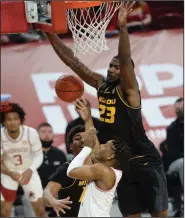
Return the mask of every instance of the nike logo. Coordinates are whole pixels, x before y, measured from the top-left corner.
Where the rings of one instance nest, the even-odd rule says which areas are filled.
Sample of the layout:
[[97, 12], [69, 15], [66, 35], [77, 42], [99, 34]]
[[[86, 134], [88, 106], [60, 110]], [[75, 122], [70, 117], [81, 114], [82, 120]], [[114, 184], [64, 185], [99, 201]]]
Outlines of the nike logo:
[[148, 165], [148, 162], [147, 162], [143, 164], [146, 165], [144, 166]]

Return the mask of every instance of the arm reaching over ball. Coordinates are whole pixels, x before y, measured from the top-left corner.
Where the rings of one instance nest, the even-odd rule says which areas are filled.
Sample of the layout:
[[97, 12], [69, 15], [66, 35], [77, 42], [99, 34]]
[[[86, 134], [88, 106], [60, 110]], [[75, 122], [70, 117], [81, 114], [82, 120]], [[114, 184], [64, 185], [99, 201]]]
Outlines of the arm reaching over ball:
[[[84, 99], [77, 99], [74, 104], [75, 104], [76, 109], [85, 123], [85, 129], [86, 131], [90, 131], [91, 129], [95, 129], [93, 121], [91, 114], [91, 111], [90, 106], [86, 100]], [[96, 138], [96, 144], [94, 148], [95, 149], [100, 146], [100, 145], [97, 135]]]
[[69, 47], [64, 44], [56, 34], [52, 33], [46, 33], [47, 37], [54, 49], [57, 54], [62, 61], [69, 67], [85, 82], [91, 86], [97, 89], [98, 89], [101, 84], [103, 83], [104, 79], [105, 78], [101, 75], [91, 70], [85, 65], [76, 57], [75, 57], [73, 52]]
[[122, 78], [120, 84], [121, 88], [126, 94], [129, 105], [133, 107], [140, 107], [140, 95], [138, 89], [139, 89], [134, 70], [134, 68], [131, 57], [131, 51], [129, 37], [127, 27], [127, 18], [129, 14], [130, 14], [135, 3], [136, 2], [129, 1], [125, 1], [120, 8], [118, 16], [118, 23], [120, 28], [119, 45], [118, 52], [119, 54], [120, 72]]

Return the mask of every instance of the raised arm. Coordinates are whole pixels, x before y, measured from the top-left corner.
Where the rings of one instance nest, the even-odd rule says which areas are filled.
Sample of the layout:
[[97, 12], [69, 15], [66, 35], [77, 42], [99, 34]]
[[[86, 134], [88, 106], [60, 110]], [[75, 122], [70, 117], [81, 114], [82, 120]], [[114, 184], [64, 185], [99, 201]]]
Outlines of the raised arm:
[[84, 147], [81, 151], [72, 161], [69, 166], [67, 170], [67, 175], [72, 178], [84, 180], [101, 180], [101, 172], [100, 174], [98, 169], [97, 171], [97, 166], [95, 165], [86, 166], [85, 163], [86, 159], [90, 156], [94, 147], [96, 143], [96, 139], [95, 137], [96, 133], [94, 128], [89, 129], [91, 130], [86, 131], [83, 137], [84, 141]]
[[127, 28], [127, 17], [130, 13], [131, 12], [135, 2], [131, 2], [127, 1], [128, 2], [124, 2], [120, 8], [118, 19], [120, 28], [119, 49], [120, 70], [121, 78], [122, 76], [121, 83], [121, 89], [125, 92], [127, 96], [127, 100], [130, 106], [137, 107], [141, 106], [140, 105], [140, 96], [138, 90], [139, 89], [134, 70], [134, 68], [131, 57], [131, 51], [129, 38]]
[[52, 33], [46, 33], [47, 36], [49, 40], [55, 51], [61, 60], [69, 67], [85, 82], [91, 86], [97, 89], [99, 88], [99, 87], [102, 83], [104, 79], [103, 76], [97, 73], [92, 71], [86, 66], [76, 57], [75, 57], [73, 52], [69, 47], [64, 44], [56, 34]]
[[[88, 103], [85, 99], [77, 99], [75, 103], [74, 103], [76, 107], [76, 109], [85, 123], [85, 130], [88, 131], [92, 128], [94, 128], [94, 125], [91, 113], [91, 109], [89, 104]], [[96, 145], [95, 145], [93, 150], [97, 149], [95, 148], [100, 145], [97, 135], [95, 135], [96, 141]]]
[[88, 165], [76, 167], [69, 172], [69, 176], [73, 178], [80, 179], [80, 180], [95, 181], [95, 180], [104, 181], [106, 176], [106, 181], [108, 176], [109, 172], [108, 168], [103, 165], [104, 164], [96, 163], [98, 164]]

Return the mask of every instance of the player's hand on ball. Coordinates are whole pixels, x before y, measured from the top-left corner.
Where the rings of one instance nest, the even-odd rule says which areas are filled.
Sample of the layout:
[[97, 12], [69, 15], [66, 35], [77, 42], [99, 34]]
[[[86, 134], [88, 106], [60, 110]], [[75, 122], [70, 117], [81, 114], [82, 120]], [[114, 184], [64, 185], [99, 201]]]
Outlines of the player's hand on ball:
[[88, 103], [85, 99], [77, 99], [74, 104], [78, 113], [79, 113], [81, 117], [84, 121], [88, 120], [91, 116], [91, 112], [90, 107]]
[[96, 144], [96, 129], [94, 128], [92, 128], [87, 131], [85, 133], [83, 137], [84, 141], [84, 146], [85, 146], [89, 147], [93, 149]]
[[29, 182], [31, 178], [32, 174], [33, 173], [31, 169], [28, 169], [24, 172], [23, 173], [21, 176], [20, 182], [18, 182], [22, 185], [27, 185]]
[[72, 203], [73, 202], [68, 200], [70, 200], [70, 197], [67, 197], [67, 198], [60, 200], [54, 199], [56, 200], [51, 200], [50, 203], [53, 208], [57, 214], [57, 216], [61, 216], [59, 214], [60, 210], [64, 215], [66, 213], [64, 209], [71, 210], [71, 207], [67, 205], [71, 205]]
[[118, 18], [118, 22], [120, 27], [126, 24], [127, 23], [127, 19], [128, 15], [132, 12], [133, 8], [134, 4], [135, 6], [135, 1], [124, 1], [121, 6], [119, 11]]
[[11, 172], [10, 175], [13, 180], [19, 182], [21, 175], [20, 173], [16, 172]]

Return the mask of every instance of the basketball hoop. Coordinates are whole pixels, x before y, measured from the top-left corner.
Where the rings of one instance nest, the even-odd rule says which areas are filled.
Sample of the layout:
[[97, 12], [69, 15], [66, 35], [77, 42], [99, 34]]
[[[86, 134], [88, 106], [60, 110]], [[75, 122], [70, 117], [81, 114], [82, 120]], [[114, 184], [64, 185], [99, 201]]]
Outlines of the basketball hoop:
[[[75, 55], [80, 54], [84, 55], [85, 54], [102, 53], [100, 52], [109, 50], [105, 36], [105, 32], [110, 21], [115, 13], [119, 8], [123, 2], [120, 0], [111, 0], [89, 1], [55, 1], [53, 0], [49, 1], [38, 0], [34, 1], [2, 1], [2, 6], [1, 11], [3, 15], [2, 30], [3, 34], [12, 33], [27, 32], [32, 25], [34, 29], [42, 30], [46, 32], [63, 33], [68, 33], [68, 28], [71, 30], [74, 41], [74, 51]], [[20, 25], [15, 25], [18, 23]]]
[[[85, 55], [87, 52], [88, 54], [99, 53], [109, 50], [105, 36], [105, 32], [110, 21], [115, 13], [119, 8], [121, 5], [121, 1], [101, 1], [103, 2], [99, 2], [99, 7], [95, 7], [90, 4], [89, 5], [89, 7], [81, 8], [69, 8], [66, 10], [68, 26], [72, 34], [74, 41], [74, 51], [75, 55], [78, 54]], [[86, 2], [86, 4], [90, 3], [93, 3], [91, 2]], [[75, 4], [78, 5], [77, 1]]]
[[[118, 10], [122, 3], [122, 1], [118, 0], [84, 1], [45, 1], [39, 0], [35, 1], [26, 1], [25, 4], [27, 23], [34, 25], [34, 28], [43, 30], [47, 32], [64, 33], [68, 32], [68, 27], [72, 33], [72, 36], [74, 40], [74, 55], [80, 54], [82, 55], [87, 54], [100, 53], [109, 50], [105, 36], [105, 32], [110, 21], [117, 10]], [[52, 22], [45, 22], [46, 18]], [[36, 13], [37, 9], [39, 12]]]

